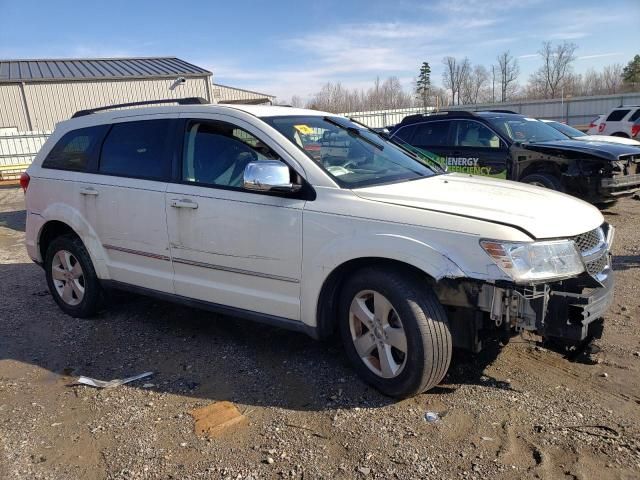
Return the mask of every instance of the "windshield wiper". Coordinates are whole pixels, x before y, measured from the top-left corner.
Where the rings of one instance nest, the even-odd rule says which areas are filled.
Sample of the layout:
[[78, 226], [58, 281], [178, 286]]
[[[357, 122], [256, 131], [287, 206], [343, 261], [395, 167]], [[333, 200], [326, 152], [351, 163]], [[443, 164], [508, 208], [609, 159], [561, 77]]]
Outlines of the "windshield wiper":
[[387, 141], [395, 145], [413, 158], [422, 163], [426, 162], [434, 166], [442, 173], [446, 173], [447, 171], [440, 163], [426, 156], [422, 157], [412, 150], [413, 147], [403, 140], [394, 138], [385, 133], [379, 132], [354, 118], [349, 118], [350, 121], [359, 125], [386, 141]]
[[361, 135], [360, 131], [356, 128], [343, 125], [329, 117], [324, 117], [324, 121], [334, 125], [361, 139], [367, 143], [368, 143], [376, 148], [381, 151], [384, 150], [384, 146], [380, 145], [373, 141]]

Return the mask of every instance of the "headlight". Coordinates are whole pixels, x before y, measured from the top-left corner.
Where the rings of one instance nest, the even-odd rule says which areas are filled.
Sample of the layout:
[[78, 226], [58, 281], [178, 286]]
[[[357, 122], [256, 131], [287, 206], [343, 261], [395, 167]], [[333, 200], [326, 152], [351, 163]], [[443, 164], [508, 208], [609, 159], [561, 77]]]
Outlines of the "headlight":
[[504, 272], [517, 282], [535, 281], [570, 277], [582, 273], [584, 269], [584, 265], [573, 241], [569, 240], [524, 243], [512, 242], [503, 242], [488, 240], [483, 240], [479, 243], [485, 251]]

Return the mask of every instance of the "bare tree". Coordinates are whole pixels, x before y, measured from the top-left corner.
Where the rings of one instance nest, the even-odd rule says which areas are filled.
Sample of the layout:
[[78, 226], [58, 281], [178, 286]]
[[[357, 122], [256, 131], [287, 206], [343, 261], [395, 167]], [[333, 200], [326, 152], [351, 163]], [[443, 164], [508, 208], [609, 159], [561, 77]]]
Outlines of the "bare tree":
[[481, 65], [477, 65], [468, 71], [469, 73], [464, 80], [461, 91], [463, 104], [477, 104], [481, 95], [481, 93], [487, 84], [489, 79], [489, 74], [486, 68]]
[[304, 107], [304, 102], [300, 96], [294, 95], [293, 95], [289, 104], [293, 107], [298, 108], [300, 108]]
[[453, 57], [446, 57], [442, 60], [445, 66], [445, 70], [443, 74], [443, 84], [445, 88], [451, 91], [452, 95], [452, 104], [461, 104], [461, 91], [470, 74], [471, 66], [469, 59], [465, 57], [460, 63]]
[[497, 56], [499, 74], [500, 96], [501, 102], [505, 102], [513, 91], [519, 74], [519, 66], [516, 58], [511, 55], [510, 51], [506, 51]]
[[602, 74], [604, 87], [606, 89], [606, 93], [611, 94], [616, 93], [622, 89], [623, 83], [623, 66], [620, 64], [614, 64], [605, 67]]
[[575, 59], [575, 52], [577, 45], [566, 41], [563, 43], [555, 46], [550, 42], [543, 42], [542, 49], [538, 52], [542, 58], [543, 64], [537, 72], [533, 75], [532, 80], [544, 84], [544, 94], [546, 98], [556, 98], [564, 86], [566, 80], [571, 71], [572, 64]]
[[451, 91], [452, 104], [455, 104], [457, 89], [458, 82], [457, 81], [457, 74], [458, 68], [457, 61], [454, 57], [448, 56], [443, 59], [443, 63], [445, 67], [443, 74], [443, 84], [444, 88]]

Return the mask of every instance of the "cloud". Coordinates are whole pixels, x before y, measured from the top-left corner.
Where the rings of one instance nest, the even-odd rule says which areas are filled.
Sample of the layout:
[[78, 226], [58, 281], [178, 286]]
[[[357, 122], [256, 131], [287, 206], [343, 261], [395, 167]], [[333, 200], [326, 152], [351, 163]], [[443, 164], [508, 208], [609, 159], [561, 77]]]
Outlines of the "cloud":
[[539, 53], [535, 53], [531, 54], [527, 54], [519, 55], [518, 58], [521, 59], [526, 59], [539, 57]]
[[579, 56], [578, 55], [577, 60], [582, 60], [593, 59], [610, 57], [615, 56], [620, 56], [624, 54], [621, 52], [612, 52], [610, 53], [595, 54], [589, 55]]

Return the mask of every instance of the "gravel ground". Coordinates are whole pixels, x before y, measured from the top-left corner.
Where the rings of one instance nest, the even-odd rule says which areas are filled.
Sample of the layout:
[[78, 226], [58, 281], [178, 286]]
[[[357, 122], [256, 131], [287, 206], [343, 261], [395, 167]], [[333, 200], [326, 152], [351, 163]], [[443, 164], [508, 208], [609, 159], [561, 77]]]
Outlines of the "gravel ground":
[[[0, 187], [0, 479], [95, 479], [404, 478], [479, 478], [622, 479], [640, 478], [640, 246], [640, 200], [625, 199], [604, 214], [617, 228], [614, 265], [618, 272], [616, 296], [593, 364], [570, 362], [559, 354], [517, 337], [498, 352], [492, 348], [478, 357], [456, 352], [452, 368], [439, 388], [401, 403], [384, 397], [357, 380], [336, 340], [318, 343], [302, 335], [128, 294], [111, 295], [109, 308], [90, 320], [73, 319], [61, 313], [48, 293], [42, 270], [28, 259], [24, 249], [24, 210], [21, 191]], [[248, 424], [211, 441], [195, 437], [190, 410], [221, 400], [232, 401], [248, 418]], [[109, 390], [69, 385], [79, 374], [107, 380], [152, 370], [154, 377]], [[438, 412], [441, 421], [430, 423], [423, 419], [427, 411]]]

